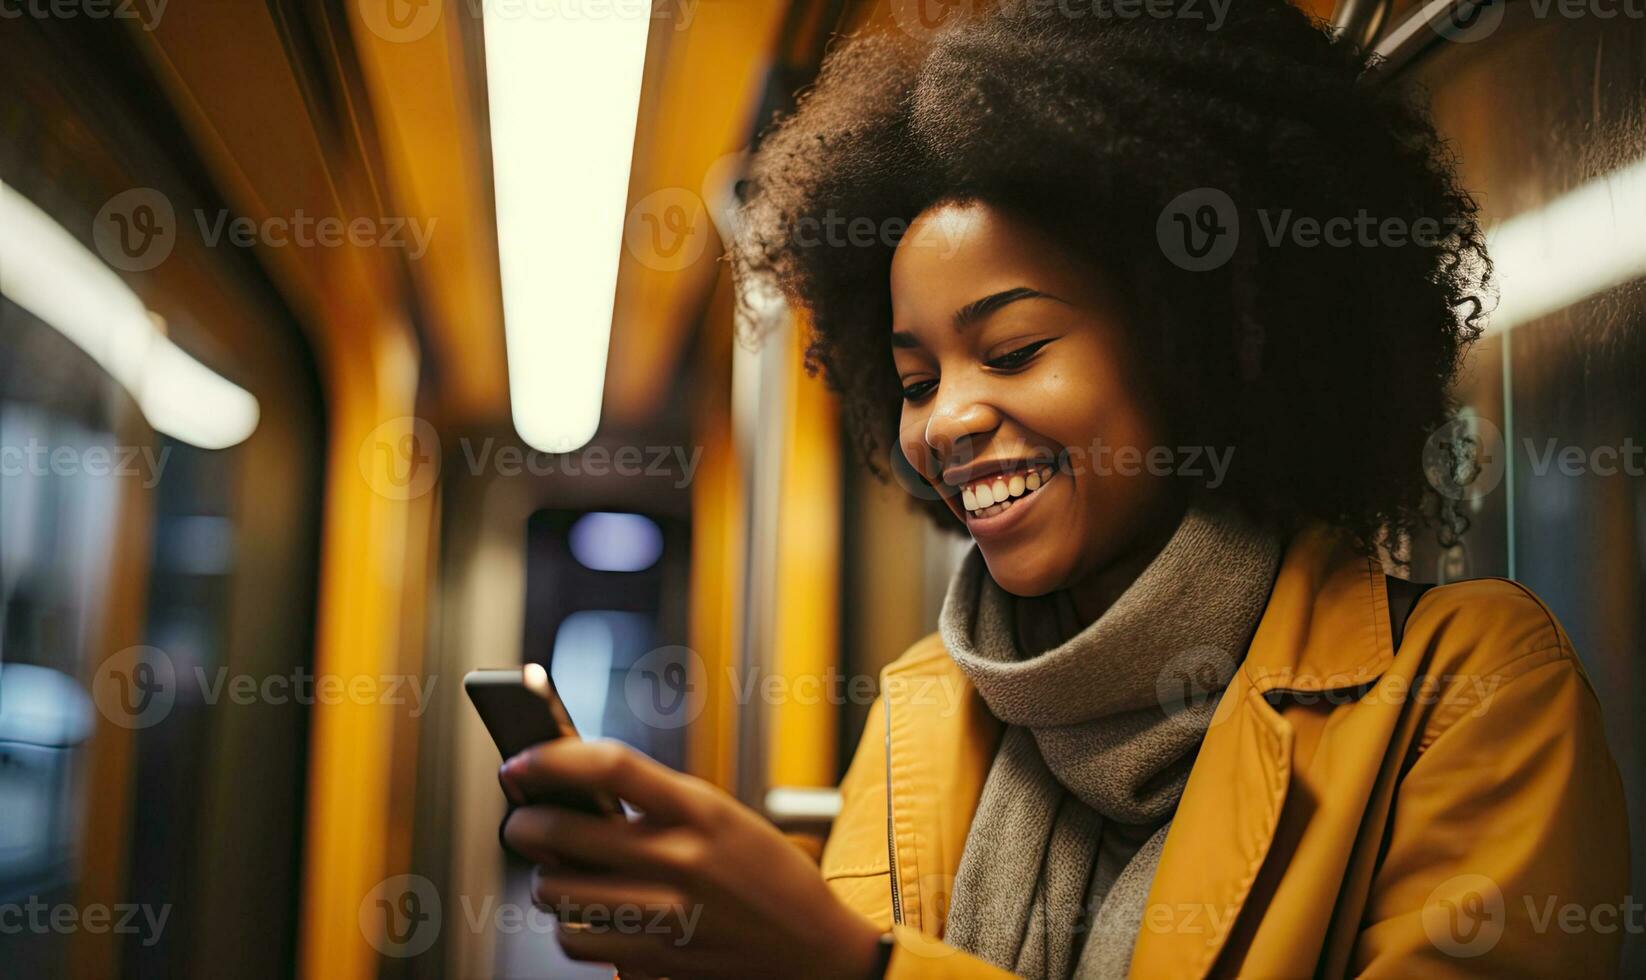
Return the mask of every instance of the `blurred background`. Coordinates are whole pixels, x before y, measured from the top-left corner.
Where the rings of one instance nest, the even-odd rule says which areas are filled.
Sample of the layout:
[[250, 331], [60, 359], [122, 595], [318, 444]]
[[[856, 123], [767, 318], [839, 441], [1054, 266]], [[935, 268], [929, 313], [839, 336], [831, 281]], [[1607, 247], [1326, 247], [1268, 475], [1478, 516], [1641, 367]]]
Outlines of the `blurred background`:
[[[610, 975], [565, 963], [498, 845], [497, 752], [459, 690], [468, 669], [543, 663], [586, 734], [613, 737], [719, 784], [788, 827], [823, 826], [882, 666], [934, 627], [943, 587], [966, 542], [915, 517], [904, 489], [877, 484], [855, 461], [830, 397], [801, 367], [801, 329], [779, 305], [758, 351], [734, 343], [727, 241], [745, 161], [761, 127], [813, 78], [832, 36], [857, 29], [933, 31], [955, 3], [895, 0], [0, 0], [0, 911], [0, 974], [35, 977], [570, 977]], [[1489, 222], [1504, 295], [1461, 391], [1468, 433], [1497, 450], [1467, 492], [1474, 521], [1464, 546], [1445, 553], [1419, 542], [1414, 579], [1507, 575], [1533, 586], [1565, 622], [1599, 691], [1632, 810], [1636, 895], [1646, 877], [1646, 478], [1646, 22], [1627, 5], [1316, 0], [1306, 7], [1380, 52], [1380, 84], [1425, 86]], [[1632, 933], [1627, 967], [1646, 972], [1646, 946]]]

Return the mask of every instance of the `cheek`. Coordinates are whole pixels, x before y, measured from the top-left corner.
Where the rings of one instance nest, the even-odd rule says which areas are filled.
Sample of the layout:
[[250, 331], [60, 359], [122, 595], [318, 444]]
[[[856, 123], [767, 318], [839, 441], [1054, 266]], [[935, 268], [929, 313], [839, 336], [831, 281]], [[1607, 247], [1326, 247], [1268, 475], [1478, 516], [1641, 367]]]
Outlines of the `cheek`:
[[1057, 363], [1045, 365], [1031, 384], [1021, 391], [1013, 413], [1023, 424], [1069, 449], [1090, 448], [1095, 444], [1119, 444], [1128, 442], [1144, 428], [1138, 402], [1123, 376], [1096, 350], [1071, 351]]
[[1034, 382], [1015, 393], [1010, 411], [1017, 422], [1066, 454], [1067, 462], [1076, 478], [1075, 489], [1084, 506], [1107, 514], [1137, 494], [1147, 494], [1147, 481], [1118, 478], [1136, 473], [1129, 460], [1148, 458], [1149, 450], [1163, 440], [1148, 405], [1146, 395], [1109, 351], [1096, 344], [1068, 350], [1066, 355], [1034, 375]]

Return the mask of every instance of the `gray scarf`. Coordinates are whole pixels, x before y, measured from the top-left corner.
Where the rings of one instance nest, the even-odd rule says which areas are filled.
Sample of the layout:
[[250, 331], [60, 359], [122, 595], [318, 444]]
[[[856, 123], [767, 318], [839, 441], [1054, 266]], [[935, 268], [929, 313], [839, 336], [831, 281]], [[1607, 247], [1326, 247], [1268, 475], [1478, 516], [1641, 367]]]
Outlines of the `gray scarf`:
[[1125, 977], [1164, 840], [1216, 702], [1243, 658], [1274, 583], [1282, 548], [1279, 536], [1229, 513], [1191, 508], [1161, 552], [1103, 615], [1070, 638], [1037, 655], [1025, 655], [1018, 642], [1014, 612], [1024, 606], [993, 582], [977, 548], [968, 553], [950, 585], [939, 620], [946, 648], [996, 716], [1007, 725], [989, 773], [962, 853], [945, 932], [945, 942], [1032, 980]]

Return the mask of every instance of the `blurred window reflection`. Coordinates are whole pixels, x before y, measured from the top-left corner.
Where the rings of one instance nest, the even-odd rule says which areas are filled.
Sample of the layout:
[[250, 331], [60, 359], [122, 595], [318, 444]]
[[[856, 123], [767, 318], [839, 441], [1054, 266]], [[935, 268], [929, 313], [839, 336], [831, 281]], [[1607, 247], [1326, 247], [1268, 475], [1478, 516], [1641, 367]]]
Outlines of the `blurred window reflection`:
[[592, 570], [622, 572], [641, 571], [654, 565], [663, 551], [662, 533], [655, 522], [641, 515], [622, 513], [597, 512], [586, 515], [575, 522], [568, 533], [571, 551], [580, 563]]

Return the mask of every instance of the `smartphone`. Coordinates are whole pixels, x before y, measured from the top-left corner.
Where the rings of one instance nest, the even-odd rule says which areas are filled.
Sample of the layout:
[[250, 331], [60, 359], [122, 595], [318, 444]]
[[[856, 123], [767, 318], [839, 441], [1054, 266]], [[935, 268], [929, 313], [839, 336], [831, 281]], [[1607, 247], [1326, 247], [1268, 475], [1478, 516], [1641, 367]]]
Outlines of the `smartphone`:
[[[534, 745], [560, 738], [579, 738], [574, 725], [546, 670], [539, 664], [527, 664], [519, 669], [484, 669], [471, 671], [464, 678], [464, 689], [490, 734], [504, 760]], [[607, 794], [563, 789], [530, 802], [562, 806], [598, 815], [616, 815], [622, 812], [619, 802]]]

